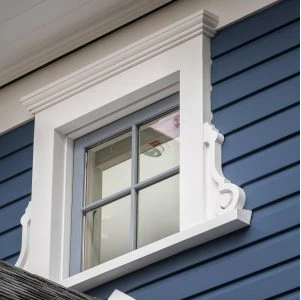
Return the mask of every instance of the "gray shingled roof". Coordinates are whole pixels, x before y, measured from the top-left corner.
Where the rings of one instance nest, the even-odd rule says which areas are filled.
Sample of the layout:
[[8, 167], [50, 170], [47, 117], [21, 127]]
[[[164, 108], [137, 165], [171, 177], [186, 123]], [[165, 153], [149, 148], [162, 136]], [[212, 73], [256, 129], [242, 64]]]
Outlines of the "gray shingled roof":
[[59, 299], [66, 300], [87, 300], [96, 299], [89, 296], [71, 289], [68, 289], [60, 285], [36, 275], [30, 273], [21, 269], [10, 265], [0, 260], [0, 299], [37, 300]]

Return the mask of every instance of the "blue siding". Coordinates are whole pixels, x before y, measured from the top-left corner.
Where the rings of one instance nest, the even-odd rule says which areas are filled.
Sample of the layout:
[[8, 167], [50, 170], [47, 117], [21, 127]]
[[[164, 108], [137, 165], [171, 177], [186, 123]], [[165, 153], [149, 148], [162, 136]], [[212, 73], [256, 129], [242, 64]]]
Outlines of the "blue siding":
[[32, 167], [34, 121], [32, 121], [9, 132], [0, 136], [0, 259], [12, 264], [17, 261], [21, 247], [21, 229], [20, 220], [30, 200], [31, 193]]
[[212, 41], [212, 85], [212, 105], [214, 114], [213, 123], [225, 136], [223, 151], [223, 170], [227, 178], [243, 187], [247, 195], [246, 207], [253, 210], [252, 222], [250, 227], [191, 249], [98, 287], [86, 293], [106, 299], [116, 287], [137, 299], [265, 299], [270, 297], [274, 299], [299, 299], [299, 128], [299, 0], [286, 0], [220, 31]]

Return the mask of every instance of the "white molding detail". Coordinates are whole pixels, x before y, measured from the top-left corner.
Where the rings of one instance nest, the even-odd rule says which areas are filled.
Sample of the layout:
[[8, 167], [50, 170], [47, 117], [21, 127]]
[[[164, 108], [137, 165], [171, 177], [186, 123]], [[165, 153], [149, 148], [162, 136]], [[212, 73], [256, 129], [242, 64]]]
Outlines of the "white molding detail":
[[217, 16], [205, 10], [202, 10], [171, 25], [147, 37], [120, 50], [61, 79], [50, 84], [45, 87], [34, 92], [20, 99], [20, 101], [31, 113], [35, 114], [62, 101], [67, 98], [114, 76], [152, 57], [179, 45], [201, 34], [210, 37], [214, 35], [218, 20]]
[[131, 297], [116, 289], [114, 291], [108, 299], [109, 300], [136, 300], [132, 297]]
[[206, 178], [207, 186], [206, 190], [208, 193], [206, 198], [214, 204], [208, 204], [208, 218], [215, 217], [216, 214], [221, 215], [229, 212], [235, 209], [242, 209], [245, 203], [245, 193], [242, 189], [225, 178], [222, 171], [221, 156], [221, 146], [224, 140], [223, 134], [222, 136], [212, 123], [204, 123], [204, 143], [206, 151], [205, 154], [205, 161], [208, 165], [206, 169], [208, 175]]
[[32, 216], [31, 209], [31, 202], [30, 200], [24, 214], [21, 219], [22, 231], [22, 238], [21, 251], [18, 259], [15, 265], [16, 266], [22, 268], [24, 268], [26, 264], [27, 259], [29, 252], [30, 229], [31, 223], [31, 214]]
[[128, 6], [124, 9], [120, 10], [116, 13], [110, 14], [108, 18], [102, 19], [87, 26], [80, 30], [75, 32], [69, 36], [58, 40], [50, 45], [48, 44], [41, 45], [37, 50], [26, 57], [14, 62], [15, 63], [2, 67], [0, 73], [0, 86], [9, 82], [49, 62], [89, 42], [106, 34], [111, 31], [148, 13], [171, 1], [169, 0], [154, 0], [152, 1], [135, 1], [133, 5]]
[[[210, 40], [217, 22], [217, 17], [209, 12], [201, 10], [127, 47], [120, 50], [105, 58], [55, 82], [21, 99], [22, 103], [32, 112], [36, 113], [35, 120], [35, 142], [33, 162], [32, 211], [30, 242], [30, 251], [26, 264], [28, 270], [69, 287], [86, 290], [195, 246], [249, 225], [252, 211], [242, 209], [244, 202], [244, 193], [236, 186], [225, 179], [221, 170], [221, 145], [223, 138], [210, 122], [211, 117], [210, 94]], [[180, 232], [72, 276], [69, 276], [70, 231], [72, 194], [73, 140], [79, 137], [153, 103], [175, 92], [179, 90], [181, 111], [180, 176]]]

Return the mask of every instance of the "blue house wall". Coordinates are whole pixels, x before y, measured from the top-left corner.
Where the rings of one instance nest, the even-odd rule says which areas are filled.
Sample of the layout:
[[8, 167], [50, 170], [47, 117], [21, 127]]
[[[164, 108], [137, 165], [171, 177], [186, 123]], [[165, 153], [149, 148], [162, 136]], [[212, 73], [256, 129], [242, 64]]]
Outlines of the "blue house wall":
[[[284, 0], [278, 4], [220, 31], [212, 40], [212, 108], [214, 113], [213, 122], [226, 138], [223, 147], [223, 169], [225, 176], [235, 183], [243, 187], [247, 195], [246, 208], [253, 210], [253, 215], [250, 227], [186, 251], [105, 284], [86, 293], [103, 298], [108, 297], [115, 288], [125, 292], [137, 299], [244, 299], [262, 299], [271, 297], [285, 299], [299, 299], [299, 85], [299, 0]], [[21, 228], [19, 222], [30, 199], [33, 133], [34, 123], [30, 122], [1, 136], [0, 137], [0, 258], [13, 264], [18, 259], [21, 243]]]
[[20, 219], [24, 213], [30, 199], [31, 194], [32, 168], [33, 144], [34, 122], [32, 121], [28, 123], [0, 136], [0, 259], [12, 264], [17, 261], [21, 247], [21, 230]]
[[299, 60], [299, 0], [286, 0], [276, 5], [220, 31], [212, 40], [212, 106], [214, 114], [213, 122], [226, 138], [223, 147], [223, 169], [225, 176], [235, 183], [243, 187], [247, 195], [246, 208], [253, 210], [253, 215], [250, 227], [199, 246], [117, 279], [87, 292], [91, 295], [106, 298], [116, 288], [139, 300], [158, 299], [265, 299], [270, 297], [280, 299], [299, 299]]

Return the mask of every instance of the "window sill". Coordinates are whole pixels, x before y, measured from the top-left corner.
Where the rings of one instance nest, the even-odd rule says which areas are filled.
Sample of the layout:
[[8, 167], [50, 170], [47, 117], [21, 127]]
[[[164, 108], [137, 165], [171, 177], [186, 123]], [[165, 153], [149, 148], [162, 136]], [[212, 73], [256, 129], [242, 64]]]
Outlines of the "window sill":
[[85, 271], [62, 280], [60, 284], [82, 291], [88, 290], [109, 281], [146, 266], [164, 259], [192, 247], [202, 244], [219, 237], [250, 225], [251, 215], [251, 211], [240, 209], [236, 209], [228, 213], [202, 223], [143, 247]]

